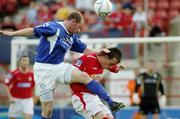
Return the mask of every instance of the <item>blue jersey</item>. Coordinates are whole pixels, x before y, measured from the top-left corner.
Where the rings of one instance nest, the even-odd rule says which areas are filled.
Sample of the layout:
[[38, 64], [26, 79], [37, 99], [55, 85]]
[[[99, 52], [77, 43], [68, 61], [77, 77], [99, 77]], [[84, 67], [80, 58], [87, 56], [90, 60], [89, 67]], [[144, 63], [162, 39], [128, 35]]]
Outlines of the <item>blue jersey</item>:
[[65, 27], [62, 22], [52, 21], [54, 22], [48, 22], [34, 28], [34, 34], [35, 36], [40, 38], [40, 41], [36, 49], [37, 54], [36, 55], [35, 61], [41, 63], [59, 64], [60, 63], [64, 61], [64, 57], [67, 51], [69, 50], [82, 53], [85, 50], [86, 46], [85, 44], [80, 41], [76, 34], [70, 34]]

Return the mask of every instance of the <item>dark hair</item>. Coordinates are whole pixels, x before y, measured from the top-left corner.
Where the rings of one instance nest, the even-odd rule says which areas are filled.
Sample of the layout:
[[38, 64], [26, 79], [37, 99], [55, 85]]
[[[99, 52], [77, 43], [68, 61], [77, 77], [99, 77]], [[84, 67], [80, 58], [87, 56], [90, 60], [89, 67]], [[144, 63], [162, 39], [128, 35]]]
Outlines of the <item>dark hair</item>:
[[67, 17], [67, 20], [71, 20], [75, 19], [77, 23], [83, 22], [82, 21], [83, 17], [81, 13], [77, 11], [75, 11], [71, 12]]
[[22, 55], [19, 57], [19, 60], [20, 62], [22, 58], [29, 58], [28, 55], [24, 55], [26, 54]]
[[118, 62], [120, 62], [122, 57], [122, 53], [121, 53], [120, 49], [113, 47], [115, 48], [108, 48], [109, 51], [110, 49], [110, 53], [107, 54], [109, 60], [110, 59], [116, 58]]

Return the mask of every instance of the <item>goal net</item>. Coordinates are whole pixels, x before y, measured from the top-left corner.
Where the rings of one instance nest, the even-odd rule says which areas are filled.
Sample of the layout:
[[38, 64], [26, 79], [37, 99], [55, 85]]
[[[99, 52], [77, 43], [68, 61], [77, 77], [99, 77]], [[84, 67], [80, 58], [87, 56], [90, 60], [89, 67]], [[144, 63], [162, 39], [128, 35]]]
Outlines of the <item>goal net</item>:
[[[129, 105], [133, 104], [131, 98], [134, 86], [134, 80], [138, 72], [144, 69], [145, 64], [148, 60], [153, 59], [157, 62], [157, 67], [158, 71], [163, 75], [163, 80], [165, 84], [165, 91], [167, 95], [168, 99], [168, 105], [180, 105], [179, 99], [180, 97], [180, 75], [179, 71], [180, 67], [180, 37], [155, 37], [151, 38], [147, 37], [141, 38], [89, 38], [85, 35], [82, 35], [81, 39], [87, 43], [88, 47], [98, 49], [112, 47], [117, 47], [121, 50], [123, 54], [123, 58], [122, 62], [125, 66], [125, 70], [120, 72], [116, 74], [105, 71], [104, 75], [105, 79], [105, 86], [111, 95], [114, 99], [122, 101]], [[15, 69], [17, 66], [18, 56], [24, 53], [28, 54], [30, 56], [32, 65], [34, 62], [34, 57], [36, 53], [35, 49], [39, 41], [40, 40], [34, 39], [30, 39], [22, 37], [14, 37], [11, 43], [11, 69]], [[55, 95], [56, 99], [56, 103], [62, 105], [66, 105], [71, 103], [71, 97], [70, 99], [71, 94], [68, 87], [60, 84], [57, 88]], [[71, 62], [76, 59], [82, 54], [72, 53], [74, 52], [68, 52], [65, 58], [67, 62]]]

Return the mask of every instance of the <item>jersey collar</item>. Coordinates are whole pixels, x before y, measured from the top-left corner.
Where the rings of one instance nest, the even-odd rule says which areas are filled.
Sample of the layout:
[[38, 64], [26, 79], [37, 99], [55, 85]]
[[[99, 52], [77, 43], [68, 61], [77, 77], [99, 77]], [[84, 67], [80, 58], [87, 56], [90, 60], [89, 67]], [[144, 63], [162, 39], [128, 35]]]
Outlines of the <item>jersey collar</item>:
[[66, 28], [63, 23], [64, 22], [58, 22], [58, 24], [60, 24], [65, 30], [69, 35], [71, 35]]

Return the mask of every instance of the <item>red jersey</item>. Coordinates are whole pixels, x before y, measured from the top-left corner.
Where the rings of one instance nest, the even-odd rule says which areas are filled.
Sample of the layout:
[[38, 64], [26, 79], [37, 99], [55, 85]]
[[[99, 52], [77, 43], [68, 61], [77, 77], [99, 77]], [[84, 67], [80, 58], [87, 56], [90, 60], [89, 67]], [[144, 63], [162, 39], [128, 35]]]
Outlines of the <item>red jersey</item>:
[[[95, 54], [91, 54], [89, 55], [84, 55], [79, 58], [74, 64], [74, 66], [78, 67], [81, 71], [88, 73], [89, 77], [90, 76], [94, 74], [101, 74], [103, 73], [103, 69], [97, 58], [97, 55]], [[70, 85], [71, 88], [74, 94], [79, 95], [80, 92], [86, 92], [91, 93], [84, 84], [78, 83], [74, 83]], [[117, 69], [113, 66], [110, 70], [109, 68], [110, 71], [115, 72], [116, 72], [115, 69]]]
[[110, 18], [112, 23], [115, 28], [122, 27], [123, 27], [124, 23], [124, 19], [123, 19], [125, 15], [122, 11], [115, 11], [117, 12], [112, 12], [108, 17]]
[[6, 85], [10, 87], [10, 92], [13, 97], [18, 98], [24, 99], [25, 98], [29, 98], [33, 96], [33, 89], [35, 84], [34, 81], [33, 73], [29, 71], [27, 73], [23, 73], [18, 69], [15, 70], [9, 73], [7, 77], [4, 82], [5, 82]]

